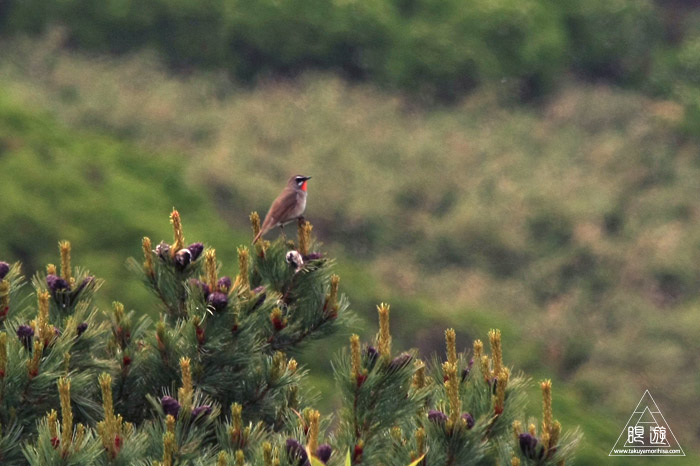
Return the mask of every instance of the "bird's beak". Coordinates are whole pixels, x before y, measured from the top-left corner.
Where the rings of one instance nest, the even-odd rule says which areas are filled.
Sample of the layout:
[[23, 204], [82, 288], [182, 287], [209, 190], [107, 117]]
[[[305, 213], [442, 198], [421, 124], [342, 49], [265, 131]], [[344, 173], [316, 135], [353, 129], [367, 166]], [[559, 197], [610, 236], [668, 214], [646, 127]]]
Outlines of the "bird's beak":
[[309, 177], [304, 177], [304, 181], [306, 181], [312, 178], [311, 176], [307, 176]]

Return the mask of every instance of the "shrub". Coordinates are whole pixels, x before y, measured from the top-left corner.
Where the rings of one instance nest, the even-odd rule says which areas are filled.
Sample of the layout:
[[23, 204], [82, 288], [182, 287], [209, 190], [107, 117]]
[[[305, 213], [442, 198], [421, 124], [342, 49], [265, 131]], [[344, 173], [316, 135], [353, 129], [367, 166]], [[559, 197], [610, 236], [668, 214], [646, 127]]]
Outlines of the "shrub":
[[78, 0], [43, 2], [14, 0], [7, 3], [5, 21], [1, 26], [4, 33], [37, 32], [54, 23], [67, 27], [70, 43], [83, 48], [121, 53], [145, 46], [158, 49], [174, 67], [202, 66], [224, 68], [245, 83], [270, 75], [291, 75], [310, 68], [335, 70], [351, 77], [368, 79], [433, 98], [452, 99], [485, 80], [514, 79], [532, 92], [540, 92], [553, 81], [565, 64], [565, 32], [557, 10], [534, 0], [521, 1], [509, 0], [490, 1], [472, 0], [468, 2], [423, 0], [396, 2], [385, 0], [358, 2], [243, 0], [232, 2], [179, 0], [175, 2], [152, 0], [143, 2]]
[[[239, 247], [239, 271], [235, 279], [220, 276], [215, 251], [199, 243], [186, 244], [178, 211], [172, 211], [174, 241], [153, 246], [149, 238], [143, 238], [144, 261], [129, 260], [131, 267], [160, 301], [162, 316], [156, 324], [115, 302], [106, 320], [90, 301], [102, 282], [71, 262], [71, 244], [60, 242], [60, 266], [50, 265], [31, 279], [37, 295], [37, 309], [20, 300], [23, 283], [19, 264], [0, 263], [0, 456], [5, 464], [206, 465], [358, 465], [477, 464], [511, 461], [515, 464], [559, 465], [572, 456], [578, 434], [561, 435], [561, 425], [551, 418], [551, 382], [543, 381], [543, 417], [540, 435], [532, 425], [525, 433], [521, 422], [527, 379], [504, 366], [500, 331], [489, 331], [490, 356], [479, 340], [475, 341], [473, 359], [457, 351], [455, 330], [446, 331], [447, 360], [425, 365], [413, 351], [393, 351], [389, 324], [390, 306], [378, 305], [379, 331], [373, 343], [363, 345], [357, 335], [350, 337], [350, 348], [335, 359], [334, 370], [341, 398], [338, 426], [332, 434], [319, 412], [311, 408], [304, 381], [306, 373], [291, 356], [302, 345], [341, 329], [351, 318], [348, 300], [339, 290], [339, 278], [331, 273], [332, 261], [319, 251], [306, 224], [300, 224], [298, 243], [259, 241], [252, 251]], [[254, 232], [260, 227], [259, 217], [251, 215]]]
[[583, 77], [635, 84], [647, 78], [653, 54], [663, 41], [658, 9], [651, 0], [607, 0], [550, 2], [531, 0], [383, 0], [363, 1], [277, 0], [193, 1], [66, 0], [62, 1], [10, 0], [0, 5], [0, 33], [38, 32], [55, 22], [66, 26], [72, 44], [89, 49], [121, 53], [144, 47], [157, 48], [175, 68], [195, 66], [222, 68], [245, 83], [271, 75], [291, 75], [309, 69], [333, 70], [354, 78], [368, 79], [431, 99], [452, 100], [484, 81], [505, 84], [527, 98], [544, 94], [567, 68]]
[[647, 76], [655, 49], [660, 45], [662, 37], [658, 11], [651, 0], [596, 0], [584, 2], [573, 0], [567, 0], [561, 7], [570, 40], [569, 54], [573, 67], [579, 75], [591, 78], [608, 78], [620, 82], [638, 82]]

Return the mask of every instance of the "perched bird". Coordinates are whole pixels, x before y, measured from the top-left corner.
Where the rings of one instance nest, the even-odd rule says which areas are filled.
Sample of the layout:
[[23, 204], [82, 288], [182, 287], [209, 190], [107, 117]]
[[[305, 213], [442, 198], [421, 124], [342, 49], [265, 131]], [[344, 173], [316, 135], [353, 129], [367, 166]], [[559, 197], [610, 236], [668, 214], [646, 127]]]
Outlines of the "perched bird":
[[307, 197], [307, 182], [311, 177], [299, 175], [294, 175], [289, 180], [286, 186], [272, 204], [266, 215], [260, 230], [253, 240], [253, 244], [263, 235], [278, 225], [281, 228], [286, 224], [301, 218], [305, 210]]

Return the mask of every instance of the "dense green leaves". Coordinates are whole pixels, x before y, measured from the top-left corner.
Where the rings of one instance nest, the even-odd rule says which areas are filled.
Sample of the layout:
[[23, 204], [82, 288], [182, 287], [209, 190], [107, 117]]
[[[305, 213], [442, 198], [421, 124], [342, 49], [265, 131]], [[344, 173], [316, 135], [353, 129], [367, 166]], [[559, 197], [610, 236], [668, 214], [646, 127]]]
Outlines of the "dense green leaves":
[[[254, 457], [264, 440], [284, 438], [283, 432], [296, 424], [296, 415], [306, 404], [300, 382], [307, 373], [278, 349], [294, 352], [302, 342], [332, 333], [349, 322], [348, 301], [337, 289], [338, 281], [328, 270], [333, 261], [310, 258], [301, 268], [291, 271], [285, 258], [289, 245], [281, 241], [256, 248], [258, 268], [247, 269], [248, 250], [239, 248], [241, 268], [235, 281], [217, 275], [220, 268], [212, 249], [203, 253], [201, 243], [181, 249], [179, 214], [173, 213], [176, 244], [162, 243], [152, 251], [148, 240], [144, 240], [144, 266], [133, 260], [133, 269], [162, 301], [162, 319], [155, 325], [145, 316], [138, 319], [116, 302], [107, 322], [93, 307], [90, 300], [102, 281], [70, 263], [70, 244], [61, 242], [60, 270], [52, 265], [32, 279], [39, 300], [36, 308], [12, 300], [23, 283], [18, 265], [2, 265], [3, 313], [0, 323], [0, 421], [5, 428], [0, 433], [0, 451], [8, 464], [22, 464], [20, 449], [31, 464], [142, 464], [149, 458], [162, 458], [166, 464], [206, 464], [214, 459], [217, 449]], [[271, 314], [283, 317], [284, 325], [270, 325]], [[248, 272], [256, 277], [255, 290], [251, 290]], [[229, 422], [220, 410], [232, 406]], [[243, 428], [243, 417], [258, 424]], [[61, 422], [53, 410], [58, 411], [60, 394]]]
[[[2, 264], [3, 315], [0, 324], [0, 420], [7, 428], [0, 432], [0, 449], [5, 464], [58, 465], [96, 464], [117, 466], [151, 464], [161, 457], [163, 465], [222, 464], [235, 457], [235, 465], [269, 465], [274, 457], [280, 465], [339, 464], [340, 456], [332, 452], [351, 450], [353, 465], [404, 466], [421, 462], [467, 465], [510, 458], [515, 448], [510, 427], [515, 417], [523, 415], [523, 385], [520, 377], [509, 382], [510, 371], [503, 367], [500, 331], [489, 332], [493, 356], [482, 355], [483, 345], [475, 343], [475, 354], [483, 371], [473, 370], [464, 353], [457, 355], [454, 330], [446, 331], [448, 362], [434, 364], [433, 377], [426, 377], [424, 364], [416, 359], [415, 351], [392, 353], [388, 304], [378, 306], [380, 326], [374, 345], [361, 346], [358, 335], [351, 337], [351, 354], [341, 353], [334, 367], [343, 405], [335, 433], [328, 432], [329, 422], [309, 407], [303, 391], [305, 373], [287, 353], [296, 352], [302, 343], [328, 335], [346, 326], [350, 320], [348, 300], [338, 290], [339, 278], [328, 271], [333, 262], [324, 257], [310, 237], [311, 228], [299, 228], [303, 263], [291, 264], [288, 253], [296, 247], [295, 241], [258, 242], [250, 254], [246, 247], [239, 247], [239, 270], [235, 280], [217, 276], [221, 270], [214, 251], [197, 242], [185, 247], [179, 212], [173, 211], [174, 244], [162, 242], [153, 250], [149, 238], [143, 238], [143, 264], [132, 259], [132, 268], [161, 300], [161, 319], [155, 325], [145, 316], [137, 320], [116, 301], [107, 320], [92, 307], [92, 296], [102, 282], [80, 267], [71, 267], [71, 243], [60, 242], [60, 269], [52, 264], [33, 278], [37, 299], [37, 310], [8, 300], [23, 283], [17, 265]], [[557, 461], [570, 458], [577, 439], [569, 439], [562, 448], [553, 440]]]
[[113, 52], [124, 52], [145, 47], [155, 47], [176, 69], [197, 66], [222, 68], [246, 83], [272, 74], [290, 76], [309, 69], [335, 70], [353, 78], [363, 78], [408, 91], [428, 99], [453, 99], [481, 83], [505, 81], [522, 98], [542, 95], [564, 70], [571, 69], [582, 75], [628, 81], [644, 76], [651, 52], [661, 37], [656, 19], [657, 11], [652, 1], [545, 2], [534, 0], [374, 0], [370, 1], [248, 0], [167, 1], [77, 0], [43, 2], [14, 0], [6, 4], [0, 31], [9, 34], [35, 32], [55, 23], [66, 26], [70, 42], [85, 48]]

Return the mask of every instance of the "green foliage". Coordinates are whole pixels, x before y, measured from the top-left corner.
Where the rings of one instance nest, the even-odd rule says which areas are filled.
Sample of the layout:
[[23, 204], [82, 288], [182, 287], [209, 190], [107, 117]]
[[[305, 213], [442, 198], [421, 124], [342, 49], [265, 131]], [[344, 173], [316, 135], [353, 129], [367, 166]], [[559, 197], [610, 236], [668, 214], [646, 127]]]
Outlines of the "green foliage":
[[[114, 281], [106, 284], [105, 295], [118, 296], [129, 306], [148, 298], [149, 291], [139, 285], [139, 279], [125, 268], [123, 256], [137, 252], [139, 247], [132, 240], [147, 234], [164, 236], [168, 227], [146, 227], [146, 216], [164, 215], [176, 202], [192, 219], [192, 233], [202, 234], [205, 230], [219, 238], [229, 234], [226, 226], [202, 195], [197, 194], [188, 186], [182, 171], [182, 160], [159, 157], [120, 143], [102, 134], [77, 132], [70, 134], [50, 119], [22, 111], [18, 107], [7, 102], [7, 95], [1, 95], [0, 101], [0, 170], [4, 173], [15, 173], [19, 176], [7, 177], [0, 187], [4, 207], [0, 213], [0, 221], [8, 227], [0, 239], [0, 249], [20, 259], [28, 270], [40, 270], [46, 263], [55, 262], [55, 244], [67, 233], [73, 241], [90, 248], [88, 255], [93, 271], [99, 275], [116, 277]], [[219, 256], [224, 260], [235, 259], [235, 243], [220, 247]], [[108, 309], [110, 301], [98, 295], [98, 305]], [[156, 187], [148, 185], [155, 175], [163, 184]]]
[[401, 26], [394, 32], [396, 43], [389, 51], [385, 67], [380, 73], [384, 80], [397, 87], [421, 94], [451, 100], [482, 82], [491, 82], [510, 78], [516, 80], [516, 86], [526, 98], [543, 92], [565, 65], [563, 54], [566, 36], [556, 10], [538, 1], [516, 1], [504, 0], [495, 2], [469, 1], [442, 1], [420, 0], [397, 3], [402, 19]]
[[[17, 425], [28, 429], [51, 408], [57, 405], [58, 395], [55, 384], [56, 379], [67, 372], [74, 371], [73, 386], [82, 395], [75, 398], [76, 420], [84, 422], [94, 422], [98, 417], [99, 406], [94, 399], [98, 392], [94, 379], [99, 372], [112, 370], [114, 366], [103, 354], [107, 341], [107, 326], [95, 322], [96, 310], [90, 308], [88, 301], [75, 301], [66, 305], [65, 295], [71, 290], [59, 290], [51, 299], [52, 306], [49, 310], [49, 294], [44, 295], [47, 300], [39, 299], [39, 306], [47, 311], [43, 318], [38, 314], [34, 320], [35, 310], [10, 301], [10, 311], [1, 324], [7, 334], [6, 355], [3, 382], [0, 388], [0, 421], [5, 425]], [[80, 296], [82, 300], [96, 290], [95, 279], [89, 285], [73, 291], [75, 297]], [[77, 284], [88, 278], [87, 272], [76, 271]], [[38, 291], [44, 287], [37, 276], [34, 281]], [[78, 329], [79, 324], [89, 322], [84, 332]], [[67, 360], [65, 354], [76, 353], [76, 358]], [[18, 267], [14, 267], [9, 275], [18, 272]]]
[[427, 391], [411, 390], [413, 371], [413, 356], [407, 353], [392, 358], [378, 355], [375, 348], [368, 352], [369, 347], [364, 351], [362, 368], [369, 370], [354, 374], [347, 352], [343, 354], [334, 365], [334, 370], [344, 403], [340, 416], [341, 424], [338, 438], [341, 451], [348, 449], [353, 452], [353, 464], [391, 464], [396, 458], [387, 445], [388, 434], [394, 426], [410, 432], [415, 428], [415, 413], [419, 412]]
[[481, 83], [496, 83], [506, 80], [517, 96], [527, 99], [545, 94], [567, 68], [584, 76], [630, 82], [646, 77], [651, 54], [661, 37], [657, 22], [658, 10], [650, 0], [621, 1], [563, 2], [528, 0], [488, 0], [450, 1], [420, 0], [327, 1], [221, 0], [164, 2], [156, 0], [138, 2], [82, 0], [39, 2], [35, 0], [13, 0], [4, 4], [4, 21], [0, 26], [5, 35], [40, 31], [55, 23], [65, 25], [70, 43], [87, 49], [122, 53], [145, 47], [155, 48], [175, 68], [203, 67], [224, 69], [245, 83], [271, 75], [290, 76], [309, 69], [337, 70], [350, 77], [368, 79], [430, 99], [452, 100]]
[[682, 127], [687, 134], [695, 138], [700, 134], [700, 73], [700, 35], [697, 28], [698, 20], [697, 16], [691, 16], [686, 27], [688, 33], [676, 48], [659, 53], [653, 70], [651, 87], [656, 92], [662, 95], [670, 97], [679, 102], [684, 106], [685, 111], [683, 116]]
[[[395, 339], [429, 354], [445, 321], [471, 336], [497, 325], [512, 342], [511, 361], [534, 376], [557, 375], [561, 421], [580, 425], [587, 437], [576, 455], [583, 464], [605, 462], [612, 441], [646, 383], [667, 393], [670, 399], [661, 406], [669, 422], [686, 422], [673, 430], [686, 449], [698, 420], [690, 409], [699, 387], [684, 343], [698, 338], [693, 280], [697, 277], [698, 225], [691, 200], [697, 198], [695, 145], [675, 129], [684, 112], [681, 105], [603, 86], [571, 85], [538, 108], [502, 107], [490, 91], [482, 89], [457, 108], [418, 113], [399, 97], [327, 77], [308, 76], [292, 85], [277, 83], [248, 92], [235, 91], [221, 79], [196, 73], [185, 79], [168, 75], [147, 56], [95, 59], [57, 48], [50, 38], [43, 42], [11, 42], [1, 49], [5, 96], [1, 106], [2, 171], [15, 173], [0, 185], [4, 207], [0, 213], [5, 228], [0, 242], [11, 257], [21, 258], [29, 271], [55, 261], [55, 243], [65, 231], [81, 245], [80, 256], [96, 275], [110, 277], [96, 297], [100, 309], [110, 308], [110, 297], [123, 297], [126, 307], [158, 317], [147, 290], [123, 265], [124, 256], [139, 254], [138, 236], [167, 237], [167, 223], [149, 221], [182, 204], [191, 237], [211, 238], [224, 265], [235, 261], [235, 246], [250, 239], [232, 205], [265, 210], [287, 172], [303, 165], [314, 175], [308, 207], [320, 236], [345, 258], [336, 265], [357, 309], [368, 309], [383, 296], [403, 311], [396, 315]], [[341, 344], [320, 339], [299, 358], [313, 367], [310, 376], [315, 387], [334, 394], [334, 386], [321, 375], [331, 372], [325, 357]], [[541, 218], [558, 240], [551, 245], [536, 236]], [[450, 239], [455, 256], [446, 256], [439, 240]], [[457, 257], [459, 261], [442, 268], [442, 257]], [[628, 374], [644, 370], [645, 384]], [[105, 132], [136, 143], [117, 142]], [[403, 209], [411, 207], [415, 215], [406, 219]], [[54, 114], [60, 124], [35, 109]], [[630, 342], [644, 341], [645, 351]], [[97, 185], [89, 175], [102, 175]]]
[[661, 21], [659, 17], [659, 10], [651, 0], [596, 0], [584, 2], [573, 0], [562, 3], [562, 9], [571, 42], [570, 54], [574, 68], [580, 75], [595, 78], [606, 77], [625, 82], [638, 82], [647, 78], [655, 49], [661, 45]]
[[[503, 368], [500, 332], [491, 331], [492, 359], [475, 349], [483, 370], [472, 373], [465, 354], [457, 355], [454, 330], [447, 331], [448, 361], [427, 381], [424, 364], [415, 364], [415, 351], [392, 354], [388, 304], [379, 306], [380, 328], [374, 346], [367, 345], [362, 353], [358, 336], [351, 337], [351, 355], [341, 354], [334, 367], [343, 405], [336, 433], [328, 432], [329, 420], [320, 421], [320, 413], [309, 408], [301, 389], [305, 372], [286, 354], [297, 352], [302, 343], [331, 334], [349, 323], [348, 299], [338, 292], [339, 279], [328, 272], [333, 262], [318, 252], [309, 230], [299, 227], [299, 243], [309, 247], [301, 265], [287, 260], [295, 241], [261, 241], [254, 246], [255, 260], [250, 264], [248, 248], [239, 247], [239, 271], [235, 281], [218, 275], [221, 268], [213, 251], [199, 243], [185, 244], [179, 213], [173, 210], [174, 244], [162, 242], [153, 250], [149, 238], [143, 238], [143, 263], [132, 260], [132, 268], [161, 300], [162, 318], [155, 326], [144, 316], [132, 327], [133, 314], [115, 301], [108, 323], [92, 306], [92, 298], [102, 281], [71, 265], [71, 243], [60, 242], [60, 270], [52, 265], [32, 280], [38, 300], [37, 310], [9, 300], [23, 284], [18, 265], [3, 265], [0, 283], [4, 291], [0, 338], [0, 422], [6, 427], [0, 441], [3, 464], [60, 465], [150, 465], [162, 458], [162, 465], [230, 463], [232, 457], [237, 465], [279, 465], [338, 464], [341, 456], [332, 452], [352, 450], [351, 464], [399, 466], [421, 462], [453, 464], [481, 464], [480, 459], [509, 458], [516, 446], [510, 427], [515, 417], [524, 415], [523, 384], [517, 380], [508, 382], [509, 369]], [[559, 447], [557, 461], [570, 458], [576, 438]], [[401, 432], [416, 432], [415, 442], [406, 440]], [[230, 405], [230, 415], [221, 409]]]
[[[250, 289], [247, 267], [241, 269], [235, 282], [215, 277], [219, 268], [213, 250], [205, 253], [206, 276], [211, 286], [204, 294], [199, 280], [202, 246], [200, 243], [178, 251], [188, 258], [185, 262], [165, 242], [153, 251], [146, 249], [148, 267], [135, 267], [161, 299], [166, 317], [152, 331], [148, 318], [141, 318], [134, 328], [131, 323], [134, 313], [125, 313], [122, 304], [115, 303], [110, 326], [100, 320], [90, 304], [91, 296], [102, 282], [81, 269], [70, 267], [70, 244], [61, 243], [61, 276], [51, 265], [47, 274], [36, 275], [33, 282], [39, 296], [38, 314], [30, 323], [28, 320], [35, 311], [11, 300], [23, 283], [16, 265], [3, 273], [3, 287], [9, 288], [9, 306], [3, 317], [0, 420], [6, 427], [4, 442], [16, 439], [4, 458], [12, 458], [21, 445], [31, 464], [66, 464], [96, 463], [95, 454], [108, 454], [107, 464], [133, 464], [145, 455], [164, 458], [176, 454], [177, 461], [206, 463], [207, 454], [214, 452], [203, 446], [214, 440], [215, 422], [219, 418], [220, 406], [240, 402], [246, 407], [246, 415], [266, 423], [267, 429], [281, 430], [304, 400], [297, 386], [304, 373], [277, 348], [293, 352], [305, 340], [330, 333], [348, 321], [347, 299], [337, 293], [337, 280], [331, 280], [329, 273], [319, 271], [332, 264], [326, 259], [308, 260], [303, 269], [290, 273], [282, 272], [290, 267], [285, 260], [286, 246], [282, 243], [258, 249], [260, 264], [265, 266], [254, 269], [258, 288]], [[61, 391], [61, 411], [65, 428], [72, 428], [72, 419], [87, 426], [88, 431], [72, 447], [58, 428], [55, 416], [39, 423], [39, 431], [33, 430], [40, 418], [59, 403], [55, 383], [63, 375], [73, 384], [73, 415], [66, 417], [68, 406]], [[165, 400], [171, 393], [178, 400], [171, 441], [179, 447], [170, 452], [164, 438], [170, 435]], [[269, 324], [270, 310], [284, 308], [284, 329]], [[98, 373], [111, 373], [117, 378], [100, 379], [104, 407], [100, 415], [97, 382]], [[143, 402], [148, 398], [158, 421], [143, 421], [151, 417]], [[100, 437], [107, 453], [89, 439]], [[37, 433], [39, 440], [35, 447], [26, 443]], [[22, 442], [18, 442], [18, 424], [23, 427]], [[272, 283], [266, 277], [285, 277]], [[282, 334], [287, 336], [282, 343], [275, 345]], [[122, 415], [114, 418], [113, 405]], [[247, 257], [247, 250], [239, 249], [241, 257]], [[329, 280], [336, 288], [329, 294]], [[260, 440], [258, 433], [246, 438]], [[136, 424], [122, 424], [122, 418]], [[219, 301], [206, 298], [218, 295]], [[183, 380], [175, 396], [175, 388]]]
[[[103, 454], [100, 442], [89, 431], [81, 441], [74, 445], [74, 451], [69, 455], [63, 455], [61, 448], [57, 448], [54, 439], [62, 438], [62, 427], [58, 425], [55, 432], [51, 432], [48, 419], [44, 418], [38, 424], [37, 439], [35, 443], [26, 442], [22, 447], [24, 458], [10, 458], [3, 456], [3, 460], [10, 464], [23, 464], [23, 460], [28, 464], [34, 466], [46, 465], [59, 466], [94, 464], [104, 464], [99, 460]], [[15, 447], [24, 440], [19, 438], [14, 445]]]
[[[340, 447], [349, 451], [351, 464], [383, 464], [401, 466], [414, 462], [425, 455], [425, 464], [455, 464], [464, 465], [501, 464], [510, 461], [512, 456], [521, 456], [519, 438], [513, 434], [517, 419], [523, 417], [524, 390], [529, 381], [520, 375], [509, 379], [510, 371], [502, 365], [500, 346], [500, 332], [491, 331], [493, 355], [489, 357], [481, 353], [481, 342], [476, 342], [472, 360], [464, 353], [455, 353], [454, 331], [450, 330], [453, 340], [447, 342], [448, 361], [443, 363], [435, 357], [427, 375], [425, 365], [409, 353], [402, 353], [395, 357], [390, 353], [382, 354], [383, 322], [380, 313], [380, 332], [374, 346], [366, 345], [361, 348], [356, 337], [352, 337], [350, 355], [342, 353], [334, 366], [335, 377], [343, 394], [338, 439]], [[581, 434], [567, 433], [560, 444], [558, 438], [551, 441], [558, 453], [541, 464], [558, 464], [561, 460], [569, 461]], [[385, 448], [389, 438], [392, 449]]]

